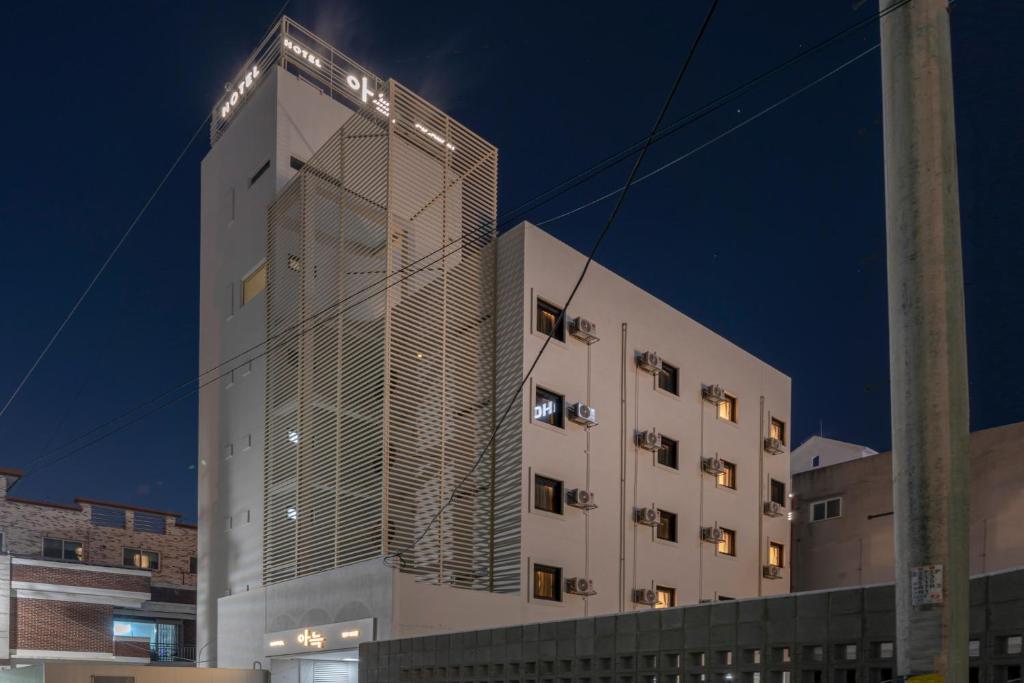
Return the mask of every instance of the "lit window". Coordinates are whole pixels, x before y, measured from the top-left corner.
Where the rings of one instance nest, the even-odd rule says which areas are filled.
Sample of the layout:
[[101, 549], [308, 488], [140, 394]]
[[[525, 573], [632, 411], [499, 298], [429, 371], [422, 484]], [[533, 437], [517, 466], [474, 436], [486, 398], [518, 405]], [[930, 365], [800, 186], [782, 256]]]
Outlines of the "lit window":
[[133, 567], [154, 570], [159, 570], [159, 554], [156, 552], [143, 550], [136, 548], [129, 548], [125, 547], [123, 551], [123, 565], [127, 567]]
[[676, 600], [676, 592], [674, 588], [662, 586], [657, 586], [656, 588], [657, 600], [654, 606], [657, 609], [661, 609], [675, 606]]
[[770, 500], [784, 507], [786, 504], [786, 483], [772, 479], [770, 482]]
[[242, 282], [242, 298], [241, 302], [243, 306], [247, 304], [265, 289], [267, 280], [266, 267], [265, 261], [251, 273], [244, 278]]
[[734, 463], [723, 461], [723, 471], [717, 475], [717, 484], [720, 486], [732, 489], [736, 489], [736, 466]]
[[875, 657], [885, 659], [892, 658], [894, 655], [894, 644], [890, 641], [886, 641], [877, 643], [877, 653]]
[[539, 475], [535, 475], [534, 498], [534, 507], [539, 510], [552, 513], [559, 514], [563, 514], [563, 486], [562, 482]]
[[1011, 655], [1018, 655], [1022, 653], [1022, 649], [1024, 649], [1024, 636], [1018, 635], [1010, 636], [1005, 638], [1005, 643], [1004, 654]]
[[772, 417], [770, 425], [770, 436], [777, 439], [785, 445], [785, 423], [778, 419]]
[[561, 568], [535, 564], [533, 572], [534, 588], [533, 594], [534, 598], [544, 600], [561, 601]]
[[658, 464], [676, 469], [678, 469], [678, 442], [662, 435], [661, 440], [661, 444], [657, 453], [657, 460]]
[[724, 400], [718, 404], [718, 415], [719, 419], [725, 420], [733, 422], [737, 422], [737, 400], [733, 395], [726, 394]]
[[[973, 658], [980, 656], [980, 640], [969, 640], [969, 657]], [[889, 656], [892, 657], [891, 653]], [[891, 646], [891, 642], [889, 645]]]
[[564, 317], [561, 309], [537, 298], [537, 331], [545, 335], [550, 335], [555, 339], [559, 341], [565, 341], [565, 324]]
[[769, 546], [769, 558], [768, 556], [769, 565], [780, 568], [784, 566], [784, 545], [770, 541]]
[[811, 521], [821, 521], [840, 517], [842, 512], [842, 499], [838, 497], [812, 503], [811, 508], [812, 512]]
[[658, 387], [663, 390], [678, 395], [678, 368], [663, 362], [661, 370], [658, 375]]
[[723, 535], [717, 546], [717, 550], [719, 554], [734, 556], [736, 555], [736, 532], [733, 530], [722, 528]]
[[43, 558], [73, 561], [84, 561], [84, 550], [81, 542], [50, 538], [44, 538], [43, 543]]
[[564, 397], [560, 395], [538, 387], [536, 390], [536, 398], [533, 410], [533, 419], [560, 428], [564, 428], [564, 420], [563, 409]]
[[656, 533], [658, 539], [673, 542], [677, 542], [677, 514], [659, 509], [658, 511], [659, 515]]

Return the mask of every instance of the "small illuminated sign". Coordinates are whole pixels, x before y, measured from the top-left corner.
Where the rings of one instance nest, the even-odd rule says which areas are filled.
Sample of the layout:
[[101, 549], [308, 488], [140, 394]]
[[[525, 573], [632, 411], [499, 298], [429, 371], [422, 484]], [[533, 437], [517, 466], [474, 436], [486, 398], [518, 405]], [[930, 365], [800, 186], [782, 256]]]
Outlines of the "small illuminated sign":
[[359, 644], [373, 640], [375, 632], [375, 621], [372, 617], [350, 621], [315, 625], [264, 634], [264, 655], [271, 657], [299, 655], [313, 651], [321, 652], [348, 651]]
[[297, 642], [301, 645], [318, 649], [322, 649], [324, 645], [325, 639], [323, 635], [318, 631], [307, 628], [297, 635]]
[[418, 122], [414, 124], [415, 129], [438, 144], [444, 146], [450, 150], [455, 152], [455, 146], [444, 138], [444, 137], [422, 124]]
[[242, 78], [222, 105], [220, 110], [222, 119], [227, 118], [233, 110], [237, 107], [243, 96], [251, 90], [255, 81], [261, 74], [259, 67], [255, 64]]
[[342, 631], [341, 636], [343, 639], [358, 638], [361, 632], [357, 629], [357, 630]]
[[279, 640], [272, 640], [267, 644], [271, 647], [282, 647], [286, 644], [284, 640], [277, 639]]
[[283, 40], [284, 49], [290, 51], [317, 68], [322, 68], [322, 59], [314, 53], [289, 38], [285, 37]]
[[534, 419], [541, 420], [553, 416], [556, 411], [556, 405], [554, 401], [546, 400], [534, 406]]

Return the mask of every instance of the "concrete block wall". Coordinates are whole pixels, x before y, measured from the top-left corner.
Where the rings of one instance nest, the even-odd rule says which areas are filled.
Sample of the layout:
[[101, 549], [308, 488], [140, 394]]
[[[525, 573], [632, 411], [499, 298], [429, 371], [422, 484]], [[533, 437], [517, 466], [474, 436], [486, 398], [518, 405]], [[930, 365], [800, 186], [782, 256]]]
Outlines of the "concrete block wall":
[[[895, 677], [894, 586], [884, 585], [714, 603], [667, 609], [370, 643], [360, 646], [360, 683], [389, 683], [458, 681], [468, 683], [696, 683], [700, 681], [727, 681], [777, 683], [883, 682]], [[1018, 644], [1024, 635], [1024, 569], [972, 578], [971, 587], [971, 638], [977, 651], [971, 659], [971, 680], [1003, 683], [1021, 675], [1024, 657]]]

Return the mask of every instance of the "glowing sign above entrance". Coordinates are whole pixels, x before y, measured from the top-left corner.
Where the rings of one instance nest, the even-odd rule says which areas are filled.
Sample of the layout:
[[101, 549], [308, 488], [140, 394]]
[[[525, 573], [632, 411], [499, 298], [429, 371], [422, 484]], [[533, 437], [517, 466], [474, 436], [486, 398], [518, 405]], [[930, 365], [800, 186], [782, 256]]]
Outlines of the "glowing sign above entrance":
[[324, 652], [340, 650], [351, 650], [361, 643], [374, 640], [375, 618], [366, 618], [357, 620], [327, 624], [318, 624], [285, 631], [279, 631], [265, 634], [264, 651], [267, 656], [290, 655], [314, 652]]

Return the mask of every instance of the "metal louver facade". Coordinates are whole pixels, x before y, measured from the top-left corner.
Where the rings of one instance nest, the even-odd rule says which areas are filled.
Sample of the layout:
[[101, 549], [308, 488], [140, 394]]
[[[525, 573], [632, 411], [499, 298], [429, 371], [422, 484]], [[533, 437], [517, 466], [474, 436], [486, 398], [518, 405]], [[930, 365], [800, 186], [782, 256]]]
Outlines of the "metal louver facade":
[[[496, 501], [497, 492], [518, 489], [520, 461], [518, 450], [487, 444], [495, 423], [496, 375], [495, 281], [497, 149], [393, 80], [386, 82], [387, 114], [375, 107], [357, 111], [300, 170], [268, 210], [267, 363], [263, 578], [266, 585], [397, 552], [402, 554], [401, 569], [439, 583], [486, 590], [519, 590], [518, 538], [519, 508]], [[452, 503], [433, 521], [456, 489]]]

